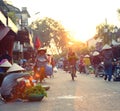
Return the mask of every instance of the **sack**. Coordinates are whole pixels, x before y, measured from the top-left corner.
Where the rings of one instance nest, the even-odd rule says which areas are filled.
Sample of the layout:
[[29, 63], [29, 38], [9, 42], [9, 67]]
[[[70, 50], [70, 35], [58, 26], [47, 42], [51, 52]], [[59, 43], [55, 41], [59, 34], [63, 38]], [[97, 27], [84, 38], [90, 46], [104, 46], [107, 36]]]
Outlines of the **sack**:
[[45, 71], [47, 76], [51, 76], [53, 74], [52, 65], [48, 64], [47, 64], [45, 68]]
[[53, 68], [54, 73], [55, 71], [55, 74], [58, 70], [56, 66]]

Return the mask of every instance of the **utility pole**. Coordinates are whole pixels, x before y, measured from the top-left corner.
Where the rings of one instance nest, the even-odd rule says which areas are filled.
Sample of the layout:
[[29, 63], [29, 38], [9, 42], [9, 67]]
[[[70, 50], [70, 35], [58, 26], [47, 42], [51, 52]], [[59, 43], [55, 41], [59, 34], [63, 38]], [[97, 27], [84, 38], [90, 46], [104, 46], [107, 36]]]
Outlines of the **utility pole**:
[[107, 27], [107, 18], [105, 18], [105, 24]]

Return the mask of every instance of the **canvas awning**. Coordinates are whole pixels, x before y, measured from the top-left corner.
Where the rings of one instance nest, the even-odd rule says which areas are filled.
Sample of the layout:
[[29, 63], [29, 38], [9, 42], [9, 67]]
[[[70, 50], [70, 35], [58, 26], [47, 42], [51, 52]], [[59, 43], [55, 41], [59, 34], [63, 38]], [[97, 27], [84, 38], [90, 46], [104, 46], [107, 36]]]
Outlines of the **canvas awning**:
[[10, 28], [5, 26], [2, 24], [0, 24], [0, 55], [4, 55], [6, 52], [6, 50], [11, 57], [12, 55], [13, 46], [14, 42], [14, 39], [16, 35]]
[[7, 34], [10, 30], [10, 28], [1, 26], [0, 29], [0, 40], [2, 40]]

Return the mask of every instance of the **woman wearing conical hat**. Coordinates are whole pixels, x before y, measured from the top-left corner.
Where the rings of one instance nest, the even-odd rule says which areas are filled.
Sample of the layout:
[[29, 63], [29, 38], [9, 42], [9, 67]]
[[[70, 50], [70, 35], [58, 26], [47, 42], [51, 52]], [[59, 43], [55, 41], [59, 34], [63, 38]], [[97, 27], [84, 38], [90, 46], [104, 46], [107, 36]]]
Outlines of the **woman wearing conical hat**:
[[3, 59], [0, 63], [0, 87], [1, 85], [3, 80], [6, 75], [6, 72], [9, 68], [10, 67], [13, 65], [6, 59]]
[[6, 72], [8, 68], [12, 66], [12, 65], [7, 59], [3, 59], [0, 63], [0, 69], [4, 71], [2, 72]]
[[105, 44], [102, 49], [102, 53], [103, 59], [105, 70], [105, 75], [104, 79], [107, 80], [108, 78], [108, 81], [111, 81], [112, 77], [112, 72], [113, 64], [112, 66], [113, 58], [112, 47], [107, 44]]
[[7, 73], [20, 72], [25, 71], [25, 69], [16, 63], [13, 63], [11, 67], [7, 70]]
[[37, 78], [37, 82], [39, 79], [41, 83], [44, 79], [45, 78], [47, 78], [47, 76], [45, 72], [47, 72], [45, 70], [47, 69], [45, 69], [48, 62], [47, 56], [46, 51], [47, 53], [47, 49], [43, 48], [39, 48], [38, 50], [37, 57], [36, 56], [35, 60], [34, 74], [36, 74], [34, 76], [36, 80]]
[[91, 73], [89, 71], [89, 67], [91, 64], [90, 56], [88, 54], [83, 57], [83, 61], [85, 64], [85, 70], [86, 74], [87, 74]]
[[100, 57], [100, 53], [97, 51], [96, 50], [93, 54], [92, 61], [92, 65], [93, 63], [95, 76], [96, 78], [98, 76], [97, 69], [101, 61]]

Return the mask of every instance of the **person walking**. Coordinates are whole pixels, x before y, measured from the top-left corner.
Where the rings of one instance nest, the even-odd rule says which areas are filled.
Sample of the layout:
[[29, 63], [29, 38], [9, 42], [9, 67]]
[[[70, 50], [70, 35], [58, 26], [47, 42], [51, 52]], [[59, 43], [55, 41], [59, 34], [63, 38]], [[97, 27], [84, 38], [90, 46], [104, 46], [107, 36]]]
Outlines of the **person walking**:
[[103, 63], [104, 61], [105, 75], [104, 80], [107, 80], [108, 78], [108, 81], [111, 81], [112, 77], [112, 66], [113, 58], [112, 47], [107, 44], [105, 44], [102, 49]]
[[83, 56], [81, 54], [79, 61], [79, 72], [81, 73], [85, 73], [85, 64], [83, 60]]
[[[43, 82], [41, 81], [45, 78], [47, 78], [47, 76], [45, 72], [46, 72], [46, 66], [49, 61], [48, 62], [47, 53], [46, 55], [47, 50], [44, 48], [39, 48], [38, 50], [37, 57], [35, 59], [35, 63], [34, 70], [35, 76], [34, 74], [35, 80], [37, 76], [39, 76], [40, 83], [41, 82]], [[38, 75], [38, 74], [39, 74], [40, 75]]]
[[83, 59], [83, 60], [85, 64], [85, 73], [88, 74], [90, 73], [89, 68], [90, 64], [91, 66], [90, 56], [89, 55], [85, 55]]
[[93, 63], [95, 77], [99, 76], [98, 75], [98, 67], [101, 61], [99, 55], [100, 57], [100, 53], [97, 51], [96, 50], [93, 54], [92, 61], [92, 65]]

